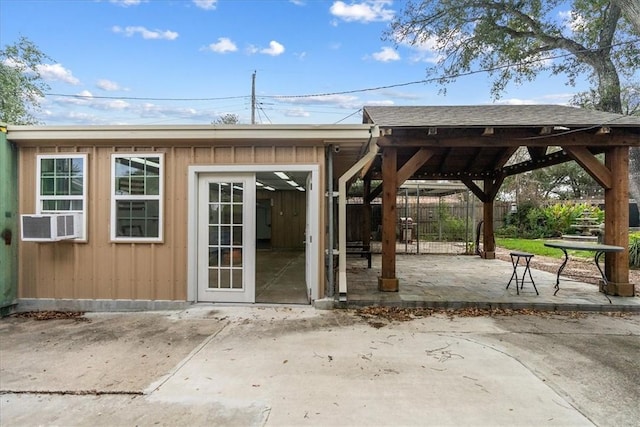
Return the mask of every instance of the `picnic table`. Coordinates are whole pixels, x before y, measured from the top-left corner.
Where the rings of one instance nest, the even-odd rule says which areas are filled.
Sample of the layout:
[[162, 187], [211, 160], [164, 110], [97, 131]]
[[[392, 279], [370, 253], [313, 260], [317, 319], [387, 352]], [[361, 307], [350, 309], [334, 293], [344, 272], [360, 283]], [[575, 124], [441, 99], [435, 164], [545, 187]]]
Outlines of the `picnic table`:
[[585, 251], [590, 251], [595, 252], [594, 259], [595, 264], [601, 276], [603, 283], [603, 292], [611, 304], [611, 301], [607, 294], [607, 290], [608, 280], [605, 273], [600, 266], [599, 261], [603, 254], [607, 253], [624, 251], [624, 247], [575, 241], [548, 241], [543, 244], [548, 247], [559, 249], [563, 251], [565, 258], [557, 273], [554, 296], [559, 290], [560, 275], [568, 261], [568, 250]]

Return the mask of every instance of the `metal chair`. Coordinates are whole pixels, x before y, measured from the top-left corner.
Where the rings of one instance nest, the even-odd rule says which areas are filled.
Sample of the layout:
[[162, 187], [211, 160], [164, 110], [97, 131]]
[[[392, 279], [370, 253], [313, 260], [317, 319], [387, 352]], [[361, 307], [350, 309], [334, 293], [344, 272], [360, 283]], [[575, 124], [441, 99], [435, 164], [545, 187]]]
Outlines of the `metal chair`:
[[[506, 288], [507, 290], [514, 278], [515, 279], [516, 285], [517, 294], [519, 295], [519, 290], [523, 288], [526, 276], [528, 274], [531, 282], [537, 295], [539, 295], [537, 288], [531, 274], [530, 267], [530, 262], [534, 255], [530, 253], [523, 252], [519, 252], [515, 251], [510, 253], [511, 260], [513, 267], [513, 272], [509, 281]], [[525, 260], [524, 261], [524, 269], [523, 274], [521, 280], [518, 276], [518, 267], [521, 259]], [[520, 287], [517, 286], [520, 282]]]

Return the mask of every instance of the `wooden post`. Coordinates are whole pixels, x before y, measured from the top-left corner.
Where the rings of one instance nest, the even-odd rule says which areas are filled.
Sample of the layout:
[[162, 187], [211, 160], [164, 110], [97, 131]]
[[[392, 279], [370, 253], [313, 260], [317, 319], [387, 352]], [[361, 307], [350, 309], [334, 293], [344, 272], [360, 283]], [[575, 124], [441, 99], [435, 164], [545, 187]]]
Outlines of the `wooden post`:
[[383, 181], [382, 202], [382, 262], [381, 275], [378, 279], [379, 290], [387, 292], [397, 292], [399, 287], [399, 283], [396, 277], [396, 234], [397, 212], [396, 208], [397, 194], [397, 148], [393, 147], [384, 147], [382, 154], [382, 177]]
[[370, 251], [371, 227], [371, 205], [369, 197], [371, 190], [371, 179], [369, 176], [365, 176], [363, 183], [363, 195], [362, 228], [362, 237], [363, 249], [366, 251]]
[[494, 219], [494, 201], [495, 197], [492, 198], [494, 182], [490, 179], [484, 179], [484, 191], [486, 198], [483, 203], [483, 258], [488, 259], [495, 259], [495, 249], [494, 226], [493, 227]]
[[605, 273], [609, 282], [607, 293], [612, 295], [627, 296], [634, 296], [634, 285], [629, 283], [629, 255], [628, 251], [629, 199], [628, 189], [629, 185], [629, 147], [616, 146], [608, 149], [605, 153], [605, 166], [611, 171], [611, 189], [605, 189], [605, 228], [604, 243], [609, 245], [622, 246], [625, 250], [621, 252], [605, 254]]

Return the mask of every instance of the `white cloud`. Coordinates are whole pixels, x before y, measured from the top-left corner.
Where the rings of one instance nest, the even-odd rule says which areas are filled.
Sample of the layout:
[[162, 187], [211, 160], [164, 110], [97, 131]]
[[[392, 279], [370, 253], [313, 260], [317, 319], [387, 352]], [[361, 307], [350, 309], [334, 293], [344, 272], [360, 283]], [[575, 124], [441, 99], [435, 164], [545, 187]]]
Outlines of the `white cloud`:
[[297, 109], [293, 109], [287, 110], [283, 113], [287, 117], [310, 117], [310, 113], [301, 108], [295, 108]]
[[330, 8], [330, 13], [336, 17], [347, 22], [361, 22], [366, 23], [380, 21], [389, 21], [393, 19], [394, 11], [384, 7], [392, 4], [391, 0], [366, 0], [359, 3], [353, 3], [349, 5], [342, 1], [335, 1]]
[[193, 3], [199, 8], [206, 10], [212, 10], [216, 9], [217, 3], [218, 0], [193, 0]]
[[96, 86], [101, 89], [105, 91], [116, 91], [123, 90], [123, 89], [118, 83], [111, 81], [107, 79], [100, 79], [96, 82]]
[[60, 81], [74, 85], [80, 84], [80, 80], [73, 76], [71, 71], [63, 67], [61, 64], [57, 63], [58, 64], [41, 64], [37, 66], [37, 70], [41, 76], [44, 80], [53, 81]]
[[116, 4], [120, 6], [127, 7], [132, 6], [136, 6], [142, 3], [147, 2], [147, 0], [109, 0], [110, 2]]
[[219, 53], [223, 53], [234, 52], [238, 50], [237, 46], [231, 39], [224, 37], [220, 37], [216, 43], [212, 43], [208, 45], [205, 49], [214, 52]]
[[371, 55], [377, 61], [384, 62], [395, 61], [400, 60], [400, 55], [393, 48], [389, 47], [384, 47], [378, 52]]
[[395, 102], [391, 100], [381, 100], [375, 101], [368, 101], [363, 105], [370, 106], [391, 106], [395, 105]]
[[306, 5], [305, 1], [301, 0], [289, 0], [289, 2], [297, 6], [304, 6]]
[[276, 56], [280, 55], [285, 52], [285, 47], [281, 44], [276, 41], [271, 41], [269, 44], [269, 48], [265, 48], [261, 50], [260, 49], [260, 53], [267, 54], [267, 55]]
[[503, 105], [531, 105], [536, 104], [536, 101], [532, 99], [507, 98], [509, 99], [502, 99], [496, 102], [496, 104]]
[[131, 37], [136, 34], [141, 35], [143, 39], [154, 39], [175, 40], [180, 35], [176, 32], [168, 30], [164, 31], [160, 30], [150, 30], [142, 26], [130, 26], [123, 28], [119, 26], [112, 27], [112, 31], [117, 34], [123, 34], [127, 37]]

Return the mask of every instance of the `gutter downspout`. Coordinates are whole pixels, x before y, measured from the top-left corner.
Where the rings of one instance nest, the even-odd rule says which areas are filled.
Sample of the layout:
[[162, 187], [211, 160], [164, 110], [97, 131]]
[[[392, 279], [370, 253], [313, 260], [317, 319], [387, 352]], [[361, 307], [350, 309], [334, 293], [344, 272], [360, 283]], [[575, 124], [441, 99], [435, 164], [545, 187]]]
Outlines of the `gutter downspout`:
[[339, 246], [338, 250], [339, 260], [339, 301], [346, 301], [347, 297], [346, 259], [346, 183], [351, 179], [366, 165], [373, 161], [378, 152], [377, 139], [379, 132], [377, 126], [372, 126], [368, 143], [368, 150], [366, 154], [339, 178], [339, 208], [338, 217], [339, 225], [338, 234]]
[[328, 220], [329, 227], [328, 246], [328, 256], [327, 263], [328, 267], [327, 278], [328, 285], [326, 294], [328, 298], [333, 298], [335, 291], [334, 262], [335, 237], [334, 222], [334, 201], [333, 176], [333, 145], [329, 145], [326, 150], [327, 164], [327, 198]]

